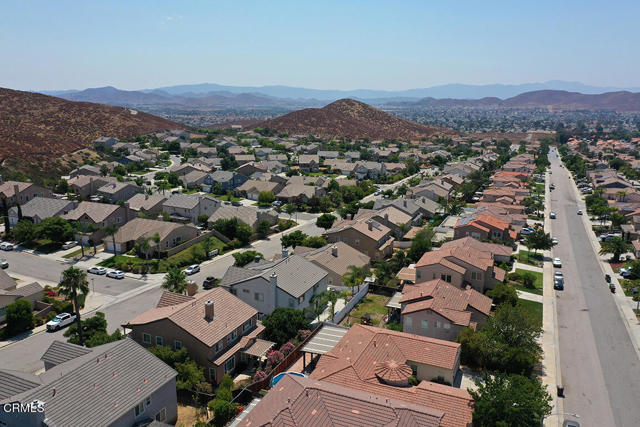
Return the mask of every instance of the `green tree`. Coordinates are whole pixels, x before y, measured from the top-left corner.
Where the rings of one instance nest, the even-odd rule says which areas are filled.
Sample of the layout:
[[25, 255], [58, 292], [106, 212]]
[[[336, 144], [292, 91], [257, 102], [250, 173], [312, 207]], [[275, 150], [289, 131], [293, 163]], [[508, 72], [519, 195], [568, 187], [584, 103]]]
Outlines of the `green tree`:
[[237, 405], [229, 402], [223, 399], [216, 398], [209, 403], [209, 407], [214, 411], [214, 415], [213, 424], [216, 427], [220, 427], [225, 426], [228, 422], [232, 420], [235, 415]]
[[291, 247], [295, 248], [297, 246], [302, 245], [302, 243], [308, 236], [300, 230], [297, 230], [292, 232], [281, 237], [281, 244], [283, 248]]
[[321, 236], [308, 236], [301, 242], [301, 246], [303, 246], [313, 248], [320, 248], [326, 245], [327, 245], [327, 241]]
[[174, 351], [171, 347], [165, 346], [155, 346], [149, 348], [149, 351], [161, 360], [170, 366], [174, 367], [176, 363], [180, 363], [184, 362], [188, 360], [188, 356], [187, 347], [182, 347], [179, 351]]
[[409, 258], [412, 262], [416, 262], [427, 252], [431, 251], [432, 247], [432, 240], [435, 233], [431, 227], [427, 227], [417, 232], [412, 241], [411, 246], [407, 254], [407, 258]]
[[240, 267], [244, 266], [255, 260], [257, 256], [261, 259], [265, 259], [264, 258], [263, 254], [253, 250], [249, 250], [247, 251], [234, 253], [233, 256], [235, 260], [234, 265]]
[[240, 243], [244, 246], [250, 242], [253, 235], [254, 231], [252, 227], [242, 222], [239, 222], [236, 229], [236, 237]]
[[[112, 334], [108, 334], [107, 329], [107, 322], [104, 313], [100, 312], [96, 312], [94, 316], [88, 318], [81, 321], [82, 327], [82, 332], [84, 336], [84, 344], [88, 347], [94, 347], [125, 338], [118, 328]], [[73, 324], [65, 331], [64, 336], [68, 338], [68, 342], [81, 345], [80, 342], [80, 337], [77, 324]]]
[[360, 266], [350, 265], [347, 271], [343, 276], [343, 281], [345, 285], [351, 288], [353, 294], [353, 288], [357, 287], [356, 294], [359, 290], [359, 287], [362, 283], [366, 277], [368, 272], [368, 268], [364, 266]]
[[312, 297], [309, 307], [314, 315], [312, 319], [313, 320], [323, 313], [326, 305], [329, 304], [331, 308], [331, 317], [330, 319], [333, 323], [335, 312], [335, 306], [337, 302], [338, 298], [338, 294], [335, 292], [329, 290], [325, 290], [317, 294]]
[[19, 243], [26, 242], [31, 242], [37, 238], [37, 229], [35, 224], [31, 221], [27, 219], [21, 219], [15, 226], [13, 232], [15, 240]]
[[108, 166], [109, 165], [104, 164], [100, 166], [100, 172], [103, 177], [105, 177], [110, 174], [110, 170]]
[[206, 228], [209, 217], [208, 215], [204, 214], [197, 216], [197, 220], [200, 225]]
[[62, 279], [59, 284], [59, 294], [64, 296], [71, 300], [73, 303], [76, 315], [76, 323], [78, 331], [78, 345], [84, 345], [83, 333], [81, 320], [80, 309], [77, 296], [82, 295], [86, 296], [89, 292], [89, 287], [86, 272], [74, 267], [70, 267], [62, 272]]
[[258, 195], [258, 204], [261, 206], [268, 206], [272, 204], [275, 200], [275, 196], [273, 192], [271, 191], [260, 191]]
[[290, 308], [279, 307], [264, 318], [262, 323], [265, 328], [265, 335], [266, 339], [275, 342], [280, 346], [296, 336], [299, 330], [311, 329], [310, 325], [305, 316], [303, 311]]
[[620, 237], [615, 237], [602, 242], [601, 243], [600, 255], [613, 254], [612, 262], [618, 262], [622, 254], [633, 251], [633, 247], [631, 243], [627, 241]]
[[71, 239], [73, 235], [73, 230], [68, 221], [60, 217], [51, 217], [43, 220], [37, 227], [37, 232], [40, 237], [46, 238], [55, 242], [62, 243]]
[[31, 330], [34, 326], [34, 318], [32, 305], [27, 299], [19, 299], [8, 305], [6, 309], [6, 331], [7, 337], [11, 337], [25, 331]]
[[[623, 214], [617, 211], [612, 213], [611, 213], [610, 217], [611, 223], [612, 228], [616, 229], [620, 228], [620, 226], [627, 223], [628, 222], [628, 218]], [[15, 230], [14, 228], [14, 232], [15, 234]]]
[[474, 400], [473, 425], [478, 427], [511, 426], [540, 426], [545, 417], [551, 414], [552, 408], [550, 404], [552, 399], [542, 382], [535, 376], [530, 378], [526, 376], [498, 374], [492, 375], [485, 373], [482, 379], [476, 381], [476, 390], [469, 390]]
[[163, 279], [162, 288], [163, 288], [171, 292], [182, 294], [186, 292], [187, 286], [186, 275], [180, 268], [174, 267], [168, 270]]
[[500, 282], [491, 290], [487, 291], [487, 296], [493, 299], [493, 303], [497, 306], [506, 303], [515, 306], [518, 301], [518, 297], [516, 289], [512, 285], [505, 283]]
[[331, 228], [336, 218], [334, 215], [327, 213], [324, 214], [319, 216], [316, 221], [316, 225], [320, 228], [327, 230]]
[[297, 211], [297, 206], [294, 204], [286, 204], [283, 208], [285, 212], [289, 215], [289, 216], [291, 220], [292, 215]]
[[207, 381], [204, 374], [204, 368], [199, 366], [197, 363], [189, 359], [188, 359], [183, 362], [175, 362], [174, 368], [178, 373], [176, 380], [176, 388], [179, 390], [194, 390], [199, 383]]
[[550, 250], [553, 246], [553, 241], [549, 233], [545, 233], [543, 229], [536, 229], [534, 232], [526, 236], [524, 243], [527, 248], [532, 249], [537, 253], [538, 250]]
[[257, 224], [256, 231], [261, 237], [264, 237], [268, 235], [271, 229], [271, 224], [266, 220], [262, 220]]

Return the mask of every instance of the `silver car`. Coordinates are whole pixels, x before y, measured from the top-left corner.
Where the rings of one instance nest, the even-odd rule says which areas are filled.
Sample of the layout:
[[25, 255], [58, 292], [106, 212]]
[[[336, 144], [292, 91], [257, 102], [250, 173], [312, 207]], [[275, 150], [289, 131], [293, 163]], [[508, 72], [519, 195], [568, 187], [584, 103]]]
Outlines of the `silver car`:
[[124, 274], [122, 271], [118, 270], [109, 270], [106, 274], [107, 277], [118, 279], [122, 279], [124, 278]]

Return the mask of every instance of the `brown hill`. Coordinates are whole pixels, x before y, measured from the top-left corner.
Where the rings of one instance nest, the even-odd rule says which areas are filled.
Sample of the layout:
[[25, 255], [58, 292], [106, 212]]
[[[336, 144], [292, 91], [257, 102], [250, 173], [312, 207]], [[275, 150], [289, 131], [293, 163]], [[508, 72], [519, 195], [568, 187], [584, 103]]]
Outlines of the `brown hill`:
[[350, 99], [343, 99], [334, 102], [322, 108], [309, 108], [297, 111], [257, 124], [256, 127], [266, 127], [293, 134], [308, 134], [325, 137], [344, 136], [354, 138], [385, 139], [416, 139], [437, 134], [457, 134], [453, 130], [420, 124], [402, 119], [361, 102]]
[[160, 129], [185, 129], [183, 125], [145, 113], [133, 111], [125, 108], [82, 102], [75, 102], [36, 93], [0, 88], [0, 160], [5, 167], [8, 160], [12, 165], [33, 166], [57, 159], [60, 155], [91, 146], [91, 142], [101, 136], [113, 136], [124, 139]]

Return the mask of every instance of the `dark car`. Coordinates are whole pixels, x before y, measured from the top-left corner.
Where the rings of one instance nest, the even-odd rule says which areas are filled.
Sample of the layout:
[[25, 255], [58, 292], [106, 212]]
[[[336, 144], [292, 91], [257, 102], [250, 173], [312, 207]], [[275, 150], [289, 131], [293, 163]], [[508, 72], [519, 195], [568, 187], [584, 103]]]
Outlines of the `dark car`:
[[210, 289], [214, 288], [217, 283], [218, 280], [214, 277], [210, 276], [208, 278], [207, 276], [203, 283], [203, 289], [207, 290]]
[[241, 205], [243, 204], [238, 201], [232, 201], [232, 205], [237, 207], [239, 206], [243, 206]]

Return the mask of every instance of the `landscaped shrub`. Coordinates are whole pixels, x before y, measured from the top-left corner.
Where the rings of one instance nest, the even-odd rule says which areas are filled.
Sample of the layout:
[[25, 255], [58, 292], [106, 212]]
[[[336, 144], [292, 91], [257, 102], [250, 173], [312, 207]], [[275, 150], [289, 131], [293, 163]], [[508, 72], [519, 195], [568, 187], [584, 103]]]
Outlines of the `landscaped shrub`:
[[535, 275], [529, 272], [526, 272], [522, 274], [522, 282], [525, 287], [530, 289], [534, 289], [535, 287], [535, 282], [536, 278]]
[[287, 356], [288, 355], [295, 350], [295, 346], [293, 343], [289, 342], [288, 342], [281, 346], [280, 351], [284, 356]]
[[267, 377], [267, 373], [265, 371], [259, 370], [254, 374], [253, 380], [254, 382], [258, 382], [263, 380]]

